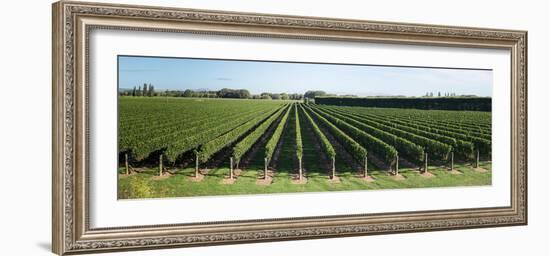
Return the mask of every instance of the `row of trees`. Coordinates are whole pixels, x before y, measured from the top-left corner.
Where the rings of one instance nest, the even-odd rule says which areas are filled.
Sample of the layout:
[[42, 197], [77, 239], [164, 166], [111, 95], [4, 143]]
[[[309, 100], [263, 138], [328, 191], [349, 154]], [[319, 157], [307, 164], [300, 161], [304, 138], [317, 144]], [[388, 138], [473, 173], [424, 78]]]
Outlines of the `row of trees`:
[[302, 100], [303, 98], [303, 96], [304, 95], [295, 93], [296, 94], [278, 93], [269, 93], [265, 92], [258, 95], [253, 95], [252, 99], [261, 99], [286, 100]]
[[[444, 92], [443, 94], [440, 92], [438, 92], [436, 97], [455, 97], [457, 96], [456, 93]], [[432, 92], [428, 92], [423, 96], [426, 97], [434, 97], [434, 93]], [[467, 95], [460, 95], [463, 96], [469, 96]]]
[[183, 97], [208, 98], [224, 98], [247, 99], [285, 100], [303, 100], [304, 98], [313, 99], [317, 96], [329, 96], [323, 91], [308, 91], [304, 94], [294, 93], [274, 93], [264, 92], [260, 94], [251, 94], [247, 89], [232, 89], [224, 88], [218, 91], [200, 90], [193, 90], [189, 89], [183, 90], [174, 90], [156, 91], [153, 85], [149, 84], [145, 84], [142, 86], [135, 87], [131, 90], [121, 90], [119, 94], [122, 96], [144, 96]]
[[[189, 89], [183, 90], [168, 90], [156, 92], [153, 85], [144, 83], [143, 86], [134, 87], [130, 90], [121, 90], [119, 94], [122, 96], [146, 96], [150, 97], [154, 96], [183, 97], [208, 98], [224, 98], [247, 99], [299, 100], [313, 101], [317, 97], [336, 97], [334, 94], [327, 94], [326, 92], [319, 90], [311, 90], [307, 91], [303, 94], [295, 93], [291, 94], [287, 93], [274, 93], [264, 92], [260, 94], [251, 94], [247, 89], [233, 89], [225, 88], [216, 91], [204, 90], [193, 90]], [[427, 92], [423, 98], [442, 97], [459, 97], [466, 98], [477, 97], [474, 95], [460, 95], [458, 96], [454, 93], [447, 92], [434, 94], [433, 92]], [[350, 98], [357, 98], [357, 95], [341, 95], [337, 97]], [[396, 98], [406, 98], [405, 96], [395, 97]]]
[[124, 90], [120, 92], [120, 95], [125, 96], [145, 96], [150, 97], [159, 95], [155, 90], [154, 86], [152, 84], [148, 84], [144, 83], [143, 86], [138, 86], [136, 89], [135, 85], [132, 90]]

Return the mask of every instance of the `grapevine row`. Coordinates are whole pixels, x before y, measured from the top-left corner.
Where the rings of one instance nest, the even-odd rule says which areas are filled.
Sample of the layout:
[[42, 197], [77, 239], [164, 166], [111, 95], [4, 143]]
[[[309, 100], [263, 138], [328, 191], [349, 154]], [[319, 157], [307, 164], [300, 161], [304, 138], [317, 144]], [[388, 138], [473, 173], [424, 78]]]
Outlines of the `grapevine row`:
[[[143, 138], [132, 136], [123, 137], [121, 141], [121, 148], [131, 151], [139, 159], [146, 157], [152, 152], [164, 148], [168, 148], [174, 153], [169, 153], [170, 157], [175, 156], [186, 149], [188, 150], [194, 147], [199, 146], [193, 141], [202, 141], [198, 139], [207, 135], [211, 136], [216, 134], [216, 127], [219, 132], [223, 132], [238, 125], [240, 121], [244, 122], [244, 120], [251, 118], [263, 111], [252, 110], [246, 112], [239, 116], [238, 114], [228, 115], [223, 117], [210, 119], [194, 127], [185, 128], [174, 126], [170, 132], [160, 131], [156, 131], [149, 133], [147, 138]], [[180, 147], [182, 151], [179, 151], [174, 147]], [[187, 137], [188, 134], [194, 134]]]
[[[424, 154], [424, 148], [409, 141], [374, 127], [360, 123], [356, 121], [337, 114], [330, 115], [325, 112], [319, 112], [333, 122], [338, 123], [342, 126], [347, 128], [346, 130], [353, 133], [358, 133], [354, 130], [357, 130], [377, 139], [386, 144], [394, 148], [402, 154], [406, 156], [411, 161], [418, 163], [422, 161]], [[392, 161], [392, 159], [397, 154], [391, 154], [387, 157], [383, 157], [387, 161]], [[382, 156], [386, 155], [383, 152], [378, 154]], [[381, 144], [379, 147], [385, 148], [385, 145]], [[371, 148], [368, 145], [367, 148]], [[380, 150], [376, 151], [380, 153]]]
[[[328, 120], [314, 111], [310, 108], [306, 106], [306, 109], [334, 136], [336, 140], [340, 142], [347, 151], [359, 162], [362, 163], [367, 155], [367, 150], [361, 144], [357, 142], [354, 138], [362, 141], [366, 141], [370, 139], [368, 135], [356, 129], [354, 130], [338, 122], [338, 120]], [[351, 137], [344, 132], [350, 133]], [[334, 124], [330, 121], [335, 121]], [[342, 128], [343, 130], [339, 129]]]
[[[398, 120], [394, 120], [394, 122], [400, 122], [419, 129], [429, 132], [446, 136], [455, 138], [460, 147], [465, 150], [461, 152], [464, 152], [468, 158], [473, 157], [472, 155], [474, 150], [475, 149], [479, 150], [481, 154], [485, 155], [489, 155], [491, 152], [491, 140], [486, 139], [468, 135], [461, 133], [445, 129], [426, 126], [425, 124], [420, 124], [416, 122], [410, 121], [409, 122]], [[474, 148], [473, 150], [470, 144], [473, 144]], [[468, 154], [469, 151], [472, 151], [472, 154]]]
[[218, 152], [222, 149], [231, 144], [237, 140], [243, 135], [250, 130], [255, 127], [258, 123], [267, 118], [276, 112], [278, 110], [274, 110], [262, 115], [258, 116], [236, 128], [202, 145], [198, 151], [197, 154], [199, 161], [203, 163], [209, 160], [214, 154]]
[[405, 131], [392, 127], [365, 119], [360, 119], [351, 117], [345, 114], [340, 114], [335, 111], [323, 110], [330, 112], [330, 114], [338, 117], [357, 127], [365, 130], [377, 137], [389, 142], [393, 141], [395, 144], [394, 146], [403, 154], [409, 157], [409, 159], [419, 164], [423, 159], [423, 155], [422, 150], [424, 150], [437, 158], [441, 160], [446, 160], [452, 149], [450, 145], [446, 144]]
[[[475, 137], [479, 137], [485, 139], [491, 139], [491, 135], [477, 132], [470, 131], [452, 126], [453, 125], [447, 125], [439, 123], [436, 121], [424, 120], [414, 119], [414, 120], [401, 117], [394, 117], [394, 118], [407, 122], [421, 123], [425, 125], [427, 124], [431, 127], [438, 129], [444, 129], [452, 132], [461, 133], [465, 135]], [[365, 113], [365, 115], [380, 117], [382, 117], [380, 115]]]
[[186, 137], [174, 137], [172, 142], [169, 145], [165, 153], [169, 160], [174, 161], [181, 154], [197, 147], [221, 135], [230, 131], [256, 117], [265, 113], [269, 113], [273, 110], [264, 111], [258, 111], [239, 117], [234, 117], [231, 119], [224, 118], [218, 121], [212, 120], [208, 123], [206, 123], [202, 126], [202, 130], [198, 130], [196, 134]]
[[[394, 131], [401, 130], [409, 133], [414, 134], [440, 142], [451, 146], [453, 151], [455, 151], [458, 155], [464, 159], [470, 159], [473, 157], [474, 149], [474, 145], [470, 142], [453, 138], [448, 136], [426, 131], [401, 123], [397, 121], [389, 121], [385, 119], [376, 117], [368, 117], [355, 114], [353, 112], [344, 110], [337, 110], [331, 108], [331, 110], [336, 111], [344, 115], [346, 115], [358, 121], [364, 121], [377, 124], [384, 125], [391, 128], [392, 126]], [[448, 154], [445, 153], [447, 149], [442, 147], [442, 154]]]
[[272, 158], [274, 152], [276, 148], [281, 136], [290, 112], [292, 104], [286, 110], [285, 114], [284, 115], [280, 121], [271, 137], [268, 141], [265, 147], [265, 159], [266, 157], [268, 164]]
[[296, 155], [298, 159], [302, 159], [303, 155], [303, 144], [302, 140], [301, 129], [298, 111], [298, 104], [294, 104], [295, 119], [296, 139]]
[[300, 103], [300, 107], [301, 113], [303, 113], [308, 123], [311, 127], [316, 136], [319, 140], [322, 148], [325, 154], [330, 158], [335, 158], [336, 154], [335, 150], [334, 149], [328, 139], [320, 129], [316, 123], [312, 118], [303, 108], [301, 104]]
[[266, 120], [252, 132], [234, 146], [232, 155], [238, 165], [240, 161], [242, 156], [252, 148], [252, 147], [258, 140], [268, 129], [275, 120], [279, 117], [283, 110], [283, 108], [281, 108], [273, 115]]

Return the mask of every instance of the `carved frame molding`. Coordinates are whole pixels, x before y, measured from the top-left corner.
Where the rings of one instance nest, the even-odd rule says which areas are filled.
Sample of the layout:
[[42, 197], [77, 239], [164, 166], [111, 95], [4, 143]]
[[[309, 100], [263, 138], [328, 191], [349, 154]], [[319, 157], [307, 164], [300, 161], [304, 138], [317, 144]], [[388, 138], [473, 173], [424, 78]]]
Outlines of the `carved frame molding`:
[[[489, 227], [527, 224], [527, 31], [520, 31], [367, 21], [230, 12], [139, 6], [118, 5], [62, 1], [53, 4], [53, 86], [52, 90], [53, 98], [53, 252], [60, 254], [137, 249], [190, 246], [330, 237]], [[511, 206], [490, 208], [332, 216], [318, 216], [298, 218], [242, 221], [101, 229], [90, 229], [87, 217], [87, 153], [88, 121], [87, 94], [88, 42], [89, 32], [95, 29], [104, 29], [217, 34], [259, 37], [296, 38], [310, 40], [337, 40], [486, 48], [497, 48], [510, 49], [512, 54], [512, 124], [512, 181]]]

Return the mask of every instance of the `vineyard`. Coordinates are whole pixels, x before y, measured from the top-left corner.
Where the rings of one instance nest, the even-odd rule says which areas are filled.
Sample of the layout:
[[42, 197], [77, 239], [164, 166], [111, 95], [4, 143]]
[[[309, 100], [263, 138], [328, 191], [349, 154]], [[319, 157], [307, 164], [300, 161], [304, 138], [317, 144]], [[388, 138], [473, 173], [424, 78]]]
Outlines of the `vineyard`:
[[119, 198], [183, 196], [318, 191], [475, 185], [487, 185], [491, 183], [491, 112], [430, 110], [304, 104], [300, 101], [179, 98], [146, 98], [120, 97], [119, 102]]

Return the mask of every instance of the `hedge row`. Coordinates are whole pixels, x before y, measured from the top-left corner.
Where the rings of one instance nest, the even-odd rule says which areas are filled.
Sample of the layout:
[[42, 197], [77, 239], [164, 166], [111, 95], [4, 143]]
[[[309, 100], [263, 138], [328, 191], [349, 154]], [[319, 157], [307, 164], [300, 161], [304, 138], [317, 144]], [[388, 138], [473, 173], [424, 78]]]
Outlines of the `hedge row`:
[[482, 111], [491, 112], [491, 97], [446, 97], [428, 98], [392, 97], [369, 97], [365, 98], [353, 97], [315, 97], [315, 103], [317, 104], [343, 106], [359, 106], [366, 107], [389, 108], [406, 108], [432, 110], [459, 110]]

